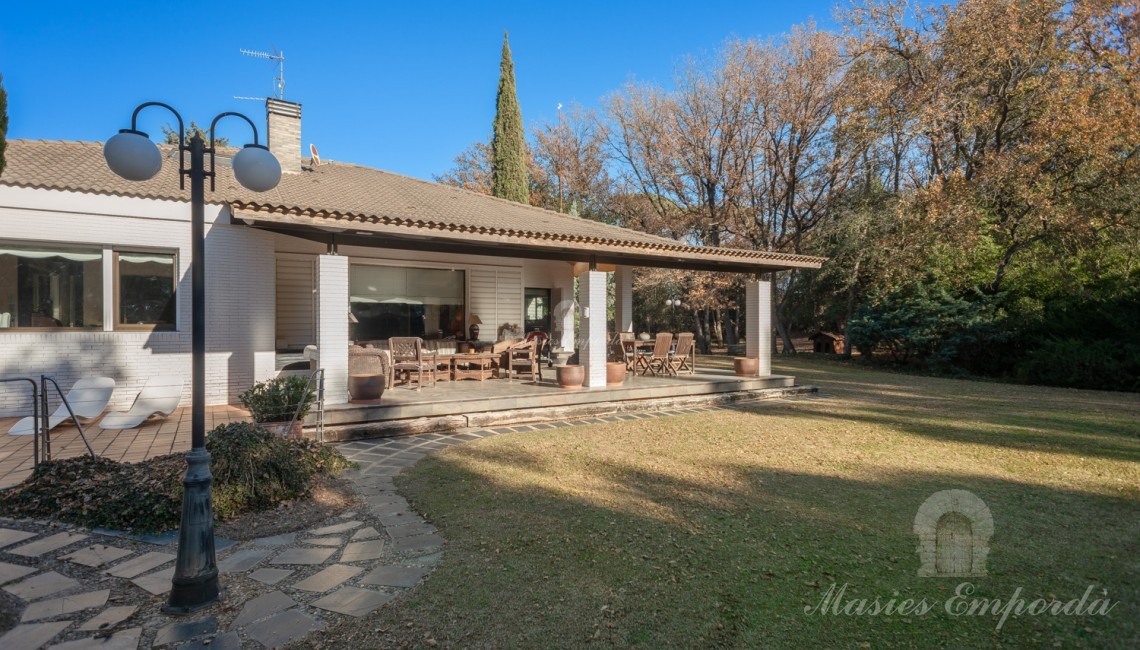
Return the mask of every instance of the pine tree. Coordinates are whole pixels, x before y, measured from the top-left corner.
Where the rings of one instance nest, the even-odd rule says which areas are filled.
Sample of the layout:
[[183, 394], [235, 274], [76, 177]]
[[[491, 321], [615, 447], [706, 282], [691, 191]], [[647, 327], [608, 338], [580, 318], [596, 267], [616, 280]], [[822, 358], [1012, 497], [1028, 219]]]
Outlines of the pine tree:
[[529, 203], [529, 184], [527, 174], [525, 136], [521, 113], [517, 98], [514, 73], [510, 50], [505, 31], [502, 52], [497, 100], [497, 110], [493, 125], [492, 154], [492, 192], [494, 196], [525, 204]]
[[7, 130], [8, 126], [7, 103], [7, 93], [3, 86], [3, 78], [0, 74], [0, 175], [4, 170], [6, 162], [5, 155]]

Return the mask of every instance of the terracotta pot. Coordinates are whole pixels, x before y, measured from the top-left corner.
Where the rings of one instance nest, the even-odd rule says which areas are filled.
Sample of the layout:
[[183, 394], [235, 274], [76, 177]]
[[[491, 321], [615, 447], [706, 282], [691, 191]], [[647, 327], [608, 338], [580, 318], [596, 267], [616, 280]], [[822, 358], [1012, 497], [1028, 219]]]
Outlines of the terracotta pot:
[[737, 376], [748, 377], [754, 377], [758, 376], [758, 358], [734, 357], [734, 371]]
[[580, 388], [584, 380], [584, 367], [580, 365], [564, 365], [555, 367], [556, 375], [558, 383], [561, 388]]
[[607, 385], [620, 385], [624, 382], [627, 372], [625, 362], [607, 362]]
[[385, 388], [385, 377], [381, 374], [350, 374], [348, 384], [348, 389], [351, 402], [367, 402], [380, 400]]

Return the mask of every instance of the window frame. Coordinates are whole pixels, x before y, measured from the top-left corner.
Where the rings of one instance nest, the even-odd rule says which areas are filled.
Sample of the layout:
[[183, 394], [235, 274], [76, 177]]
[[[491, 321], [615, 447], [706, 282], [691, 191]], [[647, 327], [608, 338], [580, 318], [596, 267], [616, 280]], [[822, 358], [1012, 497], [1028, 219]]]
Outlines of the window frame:
[[[16, 240], [6, 239], [0, 241], [0, 247], [9, 246], [15, 248], [38, 249], [44, 252], [52, 251], [93, 252], [99, 253], [101, 266], [100, 291], [101, 303], [100, 307], [103, 312], [103, 323], [98, 326], [86, 327], [57, 326], [53, 327], [27, 327], [11, 326], [4, 328], [0, 328], [0, 335], [15, 335], [27, 333], [52, 333], [103, 332], [107, 331], [106, 314], [107, 297], [106, 292], [106, 262], [107, 250], [106, 246], [99, 244], [34, 240]], [[18, 314], [12, 314], [12, 319], [16, 318]]]
[[[179, 332], [179, 305], [178, 301], [179, 257], [178, 251], [169, 249], [149, 249], [141, 247], [115, 247], [111, 249], [112, 271], [111, 287], [112, 293], [111, 330], [129, 332]], [[120, 254], [161, 255], [170, 255], [172, 259], [172, 299], [174, 303], [174, 319], [172, 323], [132, 324], [120, 323], [121, 311], [121, 277]]]

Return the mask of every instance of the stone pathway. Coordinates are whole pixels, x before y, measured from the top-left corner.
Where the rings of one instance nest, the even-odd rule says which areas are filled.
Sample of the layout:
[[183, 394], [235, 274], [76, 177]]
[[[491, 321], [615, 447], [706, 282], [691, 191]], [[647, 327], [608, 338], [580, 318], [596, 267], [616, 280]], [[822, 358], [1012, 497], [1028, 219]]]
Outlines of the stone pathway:
[[160, 612], [171, 586], [176, 556], [176, 535], [136, 538], [44, 522], [0, 518], [0, 589], [24, 604], [19, 624], [0, 637], [0, 648], [67, 650], [137, 650], [141, 648], [208, 648], [218, 650], [279, 647], [347, 619], [364, 616], [421, 582], [441, 559], [444, 542], [431, 524], [423, 520], [396, 491], [392, 477], [429, 453], [454, 445], [505, 433], [705, 412], [709, 407], [610, 416], [446, 434], [433, 434], [355, 441], [339, 445], [340, 452], [360, 466], [346, 474], [366, 502], [361, 509], [331, 518], [313, 529], [238, 543], [219, 539], [215, 544], [223, 591], [222, 604], [190, 617], [171, 617]]

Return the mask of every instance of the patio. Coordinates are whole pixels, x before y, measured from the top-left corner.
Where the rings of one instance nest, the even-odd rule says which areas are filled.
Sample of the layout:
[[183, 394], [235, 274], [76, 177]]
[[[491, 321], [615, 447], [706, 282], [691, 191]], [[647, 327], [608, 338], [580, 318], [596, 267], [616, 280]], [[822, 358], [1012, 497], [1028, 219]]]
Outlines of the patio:
[[[553, 369], [544, 368], [542, 381], [494, 379], [443, 382], [417, 391], [404, 385], [385, 390], [381, 402], [326, 405], [324, 412], [324, 435], [326, 442], [420, 433], [454, 431], [469, 428], [591, 417], [604, 413], [654, 411], [690, 405], [783, 396], [790, 392], [812, 391], [812, 387], [794, 387], [791, 376], [737, 377], [726, 367], [724, 356], [697, 360], [697, 374], [662, 377], [627, 375], [624, 385], [590, 389], [562, 389], [557, 386]], [[101, 429], [95, 424], [83, 427], [95, 454], [123, 462], [137, 462], [157, 456], [190, 450], [190, 409], [180, 407], [171, 417], [126, 430]], [[0, 434], [0, 488], [17, 484], [29, 475], [32, 468], [33, 437]], [[75, 426], [65, 423], [51, 433], [52, 458], [61, 459], [88, 453]], [[206, 431], [218, 425], [248, 419], [248, 413], [236, 405], [207, 407]], [[6, 432], [19, 418], [0, 418], [0, 432]], [[315, 424], [312, 414], [307, 424]]]

